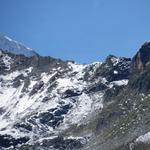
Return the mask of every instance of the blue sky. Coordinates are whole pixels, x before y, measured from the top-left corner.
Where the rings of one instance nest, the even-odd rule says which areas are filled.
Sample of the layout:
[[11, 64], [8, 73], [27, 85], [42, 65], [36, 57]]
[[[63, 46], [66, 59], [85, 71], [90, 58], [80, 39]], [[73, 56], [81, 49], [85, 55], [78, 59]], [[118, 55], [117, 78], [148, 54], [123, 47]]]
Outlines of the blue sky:
[[48, 55], [66, 60], [74, 60], [81, 63], [90, 63], [94, 61], [102, 61], [107, 55], [112, 54], [120, 56], [132, 57], [140, 46], [146, 41], [150, 40], [150, 18], [149, 20], [150, 12], [150, 0], [0, 0], [0, 32], [5, 34], [15, 39], [36, 50], [39, 54], [44, 55]]

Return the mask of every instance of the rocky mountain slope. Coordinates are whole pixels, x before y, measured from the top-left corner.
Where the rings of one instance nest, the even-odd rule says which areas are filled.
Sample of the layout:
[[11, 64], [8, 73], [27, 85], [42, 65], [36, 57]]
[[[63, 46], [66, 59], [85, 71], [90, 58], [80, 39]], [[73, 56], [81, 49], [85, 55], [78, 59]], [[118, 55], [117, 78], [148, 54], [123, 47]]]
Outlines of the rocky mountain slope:
[[150, 148], [149, 142], [150, 142], [150, 84], [150, 43], [145, 43], [132, 59], [122, 57], [118, 58], [112, 55], [108, 56], [103, 63], [99, 62], [84, 65], [69, 61], [64, 61], [50, 57], [42, 57], [38, 55], [34, 55], [30, 57], [24, 55], [11, 53], [7, 51], [2, 47], [0, 51], [0, 137], [0, 149], [19, 150], [72, 150], [76, 149], [85, 150], [149, 150]]

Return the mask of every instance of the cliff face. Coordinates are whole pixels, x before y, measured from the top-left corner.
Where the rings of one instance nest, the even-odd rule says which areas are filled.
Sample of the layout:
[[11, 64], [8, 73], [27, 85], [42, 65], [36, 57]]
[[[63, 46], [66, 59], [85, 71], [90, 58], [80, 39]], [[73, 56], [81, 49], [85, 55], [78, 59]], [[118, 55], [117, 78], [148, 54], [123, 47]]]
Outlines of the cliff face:
[[150, 86], [150, 79], [149, 75], [150, 69], [150, 43], [148, 42], [144, 44], [133, 58], [132, 60], [131, 67], [131, 72], [130, 79], [131, 77], [130, 82], [131, 88], [136, 89], [138, 89], [138, 91], [145, 92], [149, 92]]
[[133, 69], [136, 69], [142, 72], [149, 64], [150, 62], [150, 42], [146, 42], [140, 49], [137, 53], [132, 60], [132, 63]]
[[145, 43], [133, 58], [133, 59], [122, 57], [118, 58], [112, 55], [108, 56], [103, 63], [100, 62], [84, 65], [69, 61], [64, 61], [50, 57], [42, 57], [38, 55], [27, 57], [20, 54], [16, 54], [3, 50], [0, 51], [0, 136], [0, 149], [21, 149], [33, 149], [48, 150], [46, 149], [59, 150], [81, 149], [92, 150], [136, 150], [142, 147], [145, 148], [142, 150], [149, 150], [149, 141], [150, 121], [149, 119], [150, 111], [150, 43]]

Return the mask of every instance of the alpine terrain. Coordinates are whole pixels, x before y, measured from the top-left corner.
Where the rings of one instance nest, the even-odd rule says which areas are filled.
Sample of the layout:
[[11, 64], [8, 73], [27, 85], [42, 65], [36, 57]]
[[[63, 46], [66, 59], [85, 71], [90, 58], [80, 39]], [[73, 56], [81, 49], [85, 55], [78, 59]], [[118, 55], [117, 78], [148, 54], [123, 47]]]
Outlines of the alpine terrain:
[[49, 56], [43, 57], [24, 45], [5, 36], [0, 36], [0, 150], [77, 150], [150, 150], [150, 42], [145, 42], [133, 58], [117, 57], [110, 54], [103, 63], [97, 62], [90, 64], [79, 64], [73, 61], [65, 61], [53, 58]]

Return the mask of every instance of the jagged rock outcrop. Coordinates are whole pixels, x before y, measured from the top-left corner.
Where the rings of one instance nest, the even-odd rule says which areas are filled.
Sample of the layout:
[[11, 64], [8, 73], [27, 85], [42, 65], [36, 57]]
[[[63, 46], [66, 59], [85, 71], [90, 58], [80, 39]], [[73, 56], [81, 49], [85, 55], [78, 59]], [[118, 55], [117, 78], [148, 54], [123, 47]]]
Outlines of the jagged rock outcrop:
[[140, 49], [134, 57], [133, 56], [131, 67], [131, 75], [130, 79], [131, 77], [129, 84], [133, 89], [138, 89], [138, 91], [143, 92], [149, 92], [150, 88], [150, 43], [148, 42], [146, 42]]
[[142, 46], [135, 56], [133, 57], [132, 62], [132, 67], [133, 71], [136, 70], [142, 72], [143, 72], [145, 68], [149, 65], [150, 65], [150, 42], [147, 42], [143, 45]]

